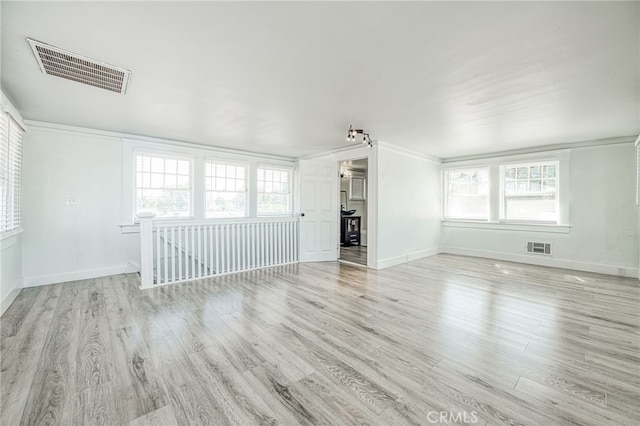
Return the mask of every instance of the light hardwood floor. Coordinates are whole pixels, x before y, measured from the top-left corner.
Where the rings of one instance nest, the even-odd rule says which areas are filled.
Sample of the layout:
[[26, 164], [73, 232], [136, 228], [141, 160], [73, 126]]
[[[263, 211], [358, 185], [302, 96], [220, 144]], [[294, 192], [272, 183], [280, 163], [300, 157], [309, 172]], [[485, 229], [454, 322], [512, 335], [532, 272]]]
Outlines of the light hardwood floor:
[[639, 288], [637, 280], [458, 256], [439, 255], [377, 272], [334, 262], [294, 265], [142, 291], [134, 274], [24, 289], [1, 320], [0, 424], [108, 425], [277, 424], [373, 425], [438, 424], [439, 419], [483, 425], [640, 425], [640, 393]]
[[367, 264], [367, 246], [340, 246], [340, 260], [354, 263], [366, 266]]

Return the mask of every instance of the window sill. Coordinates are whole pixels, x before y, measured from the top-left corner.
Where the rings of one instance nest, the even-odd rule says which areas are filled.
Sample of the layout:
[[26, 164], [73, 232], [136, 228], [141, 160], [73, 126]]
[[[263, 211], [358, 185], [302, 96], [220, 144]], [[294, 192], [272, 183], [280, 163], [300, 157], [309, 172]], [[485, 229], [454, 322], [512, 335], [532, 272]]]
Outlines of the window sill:
[[571, 230], [571, 225], [560, 225], [538, 224], [517, 224], [513, 223], [491, 222], [463, 221], [449, 220], [442, 220], [442, 226], [446, 227], [461, 228], [491, 229], [513, 231], [538, 232], [546, 233], [569, 234]]
[[139, 223], [136, 223], [132, 224], [127, 224], [119, 225], [121, 229], [121, 233], [124, 234], [139, 233]]
[[0, 241], [1, 241], [14, 236], [22, 233], [23, 231], [23, 229], [22, 228], [18, 228], [10, 231], [8, 231], [0, 235]]

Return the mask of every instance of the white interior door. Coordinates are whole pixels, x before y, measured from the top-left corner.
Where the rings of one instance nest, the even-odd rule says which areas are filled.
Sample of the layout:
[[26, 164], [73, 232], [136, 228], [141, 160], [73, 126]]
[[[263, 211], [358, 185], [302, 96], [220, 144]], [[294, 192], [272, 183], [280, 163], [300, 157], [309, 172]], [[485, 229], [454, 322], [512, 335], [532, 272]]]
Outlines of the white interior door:
[[338, 181], [337, 162], [333, 161], [309, 160], [300, 160], [299, 164], [300, 180], [300, 258], [300, 262], [330, 261], [337, 260], [338, 246], [338, 220], [339, 210], [337, 205], [338, 193]]

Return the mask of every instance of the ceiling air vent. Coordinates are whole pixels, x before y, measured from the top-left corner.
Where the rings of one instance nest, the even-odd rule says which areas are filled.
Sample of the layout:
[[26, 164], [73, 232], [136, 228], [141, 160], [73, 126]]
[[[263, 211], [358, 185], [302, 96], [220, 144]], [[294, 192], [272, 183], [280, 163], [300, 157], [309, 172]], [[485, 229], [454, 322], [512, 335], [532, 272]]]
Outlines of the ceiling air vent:
[[551, 255], [551, 244], [549, 243], [535, 242], [529, 242], [531, 241], [527, 242], [527, 253], [530, 254], [536, 254]]
[[39, 65], [43, 73], [59, 77], [100, 88], [114, 92], [124, 94], [131, 74], [129, 70], [117, 67], [92, 59], [34, 40], [27, 38], [35, 55]]

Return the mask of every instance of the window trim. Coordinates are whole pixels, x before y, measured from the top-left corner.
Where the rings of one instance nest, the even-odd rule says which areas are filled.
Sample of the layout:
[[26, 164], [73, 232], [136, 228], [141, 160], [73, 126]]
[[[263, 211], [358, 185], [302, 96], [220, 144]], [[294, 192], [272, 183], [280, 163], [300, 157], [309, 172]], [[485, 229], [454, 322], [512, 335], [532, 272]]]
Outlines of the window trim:
[[[443, 178], [442, 193], [442, 221], [458, 221], [463, 222], [486, 223], [490, 222], [491, 214], [491, 195], [492, 191], [491, 178], [491, 170], [490, 165], [483, 162], [479, 162], [474, 164], [450, 167], [443, 167], [442, 180]], [[446, 215], [448, 206], [448, 185], [449, 187], [448, 176], [449, 172], [454, 171], [462, 171], [471, 170], [474, 169], [486, 169], [489, 177], [489, 185], [487, 197], [487, 219], [469, 219], [450, 217]]]
[[[260, 218], [271, 217], [283, 217], [292, 216], [294, 213], [294, 199], [293, 195], [294, 189], [294, 172], [295, 168], [267, 163], [258, 163], [255, 169], [255, 177], [253, 180], [255, 184], [255, 207], [256, 217]], [[289, 175], [288, 183], [289, 189], [289, 212], [280, 214], [271, 212], [265, 213], [260, 213], [259, 208], [258, 201], [260, 193], [258, 190], [258, 169], [262, 169], [260, 168], [287, 172]]]
[[[203, 200], [202, 200], [204, 208], [203, 217], [208, 220], [214, 220], [218, 219], [223, 220], [242, 219], [251, 217], [250, 213], [251, 209], [251, 193], [250, 189], [251, 185], [251, 163], [246, 161], [227, 159], [220, 156], [213, 156], [209, 155], [204, 158], [204, 172], [203, 176], [205, 180], [203, 184]], [[206, 200], [207, 191], [206, 186], [206, 181], [207, 177], [206, 172], [206, 166], [208, 162], [212, 162], [215, 164], [220, 164], [245, 167], [245, 189], [246, 199], [244, 213], [242, 216], [226, 217], [207, 217]]]
[[[147, 149], [139, 149], [134, 150], [132, 158], [133, 162], [132, 166], [133, 170], [133, 195], [132, 200], [134, 204], [137, 202], [137, 165], [137, 159], [138, 155], [150, 154], [148, 155], [167, 158], [172, 158], [180, 160], [187, 160], [190, 165], [190, 177], [191, 181], [190, 198], [191, 201], [190, 216], [163, 217], [157, 216], [160, 218], [169, 220], [178, 219], [191, 219], [195, 218], [195, 211], [196, 207], [195, 196], [196, 196], [195, 189], [195, 166], [196, 158], [193, 156], [177, 153], [170, 153]], [[136, 207], [132, 206], [134, 217], [137, 218]]]
[[[122, 154], [121, 211], [121, 222], [120, 227], [122, 233], [133, 233], [137, 232], [139, 220], [135, 215], [134, 203], [135, 167], [135, 153], [140, 152], [157, 153], [161, 155], [169, 155], [194, 157], [193, 171], [194, 175], [193, 190], [194, 215], [192, 219], [212, 221], [239, 220], [243, 218], [205, 218], [205, 161], [209, 159], [216, 161], [233, 163], [246, 164], [248, 168], [247, 186], [248, 198], [248, 216], [244, 219], [293, 216], [296, 200], [295, 193], [298, 183], [294, 180], [296, 175], [296, 164], [294, 159], [260, 154], [249, 154], [222, 148], [218, 148], [184, 142], [135, 139], [130, 137], [121, 137]], [[290, 170], [290, 188], [292, 199], [292, 212], [287, 215], [281, 215], [257, 216], [257, 169], [260, 166]], [[187, 218], [167, 218], [167, 220], [178, 220]]]
[[[501, 163], [499, 166], [499, 177], [500, 181], [499, 192], [500, 199], [499, 210], [499, 223], [526, 224], [557, 225], [560, 223], [560, 198], [562, 195], [560, 192], [561, 179], [559, 174], [561, 169], [559, 160], [534, 160], [536, 161], [518, 162], [511, 162]], [[506, 212], [506, 207], [505, 203], [506, 191], [505, 184], [507, 167], [530, 167], [537, 164], [542, 166], [552, 164], [556, 166], [556, 175], [554, 178], [556, 182], [555, 204], [558, 220], [554, 222], [555, 221], [522, 220], [510, 219], [505, 218]], [[530, 177], [527, 181], [531, 181]], [[540, 180], [544, 179], [542, 176]]]
[[[571, 228], [569, 195], [570, 181], [570, 149], [562, 149], [560, 150], [477, 159], [447, 162], [442, 164], [441, 184], [442, 198], [442, 210], [441, 221], [443, 226], [448, 227], [478, 228], [532, 231], [569, 233]], [[501, 166], [525, 163], [536, 163], [539, 162], [558, 162], [559, 167], [558, 176], [558, 199], [559, 211], [557, 224], [545, 222], [517, 222], [500, 220], [501, 177], [500, 169]], [[446, 173], [449, 170], [488, 166], [489, 170], [489, 221], [450, 219], [445, 217]]]

